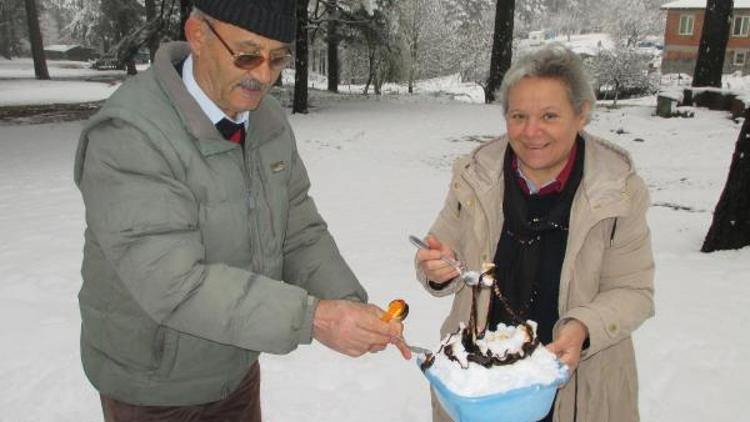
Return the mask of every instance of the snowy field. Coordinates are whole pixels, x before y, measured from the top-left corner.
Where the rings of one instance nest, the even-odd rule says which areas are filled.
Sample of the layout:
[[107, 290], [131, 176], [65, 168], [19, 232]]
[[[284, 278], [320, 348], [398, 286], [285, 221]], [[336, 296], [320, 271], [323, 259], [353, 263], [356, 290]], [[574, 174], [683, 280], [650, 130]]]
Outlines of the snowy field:
[[[641, 415], [645, 422], [684, 421], [733, 421], [742, 419], [750, 368], [745, 356], [750, 340], [744, 333], [744, 318], [750, 316], [750, 249], [702, 255], [699, 250], [724, 182], [740, 124], [729, 120], [725, 113], [697, 109], [695, 119], [665, 119], [654, 117], [654, 97], [622, 102], [619, 109], [600, 107], [588, 129], [629, 150], [649, 186], [654, 204], [648, 214], [656, 257], [656, 315], [635, 334], [640, 381]], [[478, 145], [477, 141], [503, 133], [504, 124], [500, 107], [446, 99], [468, 99], [475, 94], [448, 78], [419, 86], [424, 95], [411, 97], [390, 95], [379, 97], [312, 95], [313, 108], [311, 114], [289, 116], [313, 182], [312, 192], [345, 257], [370, 293], [371, 301], [382, 306], [398, 296], [412, 305], [405, 332], [410, 343], [431, 347], [438, 343], [438, 328], [449, 308], [450, 299], [432, 299], [414, 280], [412, 269], [413, 248], [407, 241], [407, 234], [423, 235], [439, 211], [447, 187], [451, 161]], [[72, 179], [72, 160], [81, 122], [28, 125], [10, 125], [0, 125], [0, 271], [0, 422], [84, 422], [102, 420], [98, 397], [83, 375], [78, 353], [79, 319], [76, 294], [79, 288], [84, 209]], [[430, 412], [426, 382], [414, 362], [403, 361], [394, 349], [354, 360], [334, 353], [315, 343], [285, 356], [264, 355], [261, 359], [263, 412], [266, 421], [428, 421]], [[29, 88], [23, 94], [40, 100], [45, 95]], [[67, 82], [62, 89], [78, 90]]]

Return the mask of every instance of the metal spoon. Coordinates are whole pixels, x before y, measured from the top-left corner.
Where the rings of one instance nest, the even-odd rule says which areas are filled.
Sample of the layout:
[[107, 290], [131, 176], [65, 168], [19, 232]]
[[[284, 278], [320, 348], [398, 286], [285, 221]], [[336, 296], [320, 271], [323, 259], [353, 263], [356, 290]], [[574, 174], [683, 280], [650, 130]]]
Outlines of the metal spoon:
[[418, 354], [422, 354], [426, 355], [434, 353], [432, 351], [426, 348], [417, 346], [410, 345], [406, 343], [404, 343], [411, 352]]
[[[476, 286], [480, 280], [480, 274], [476, 271], [466, 270], [465, 265], [462, 263], [445, 256], [441, 256], [440, 259], [454, 268], [459, 274], [459, 278], [469, 286]], [[409, 240], [412, 244], [421, 249], [431, 250], [427, 244], [419, 238], [413, 235], [409, 235]]]

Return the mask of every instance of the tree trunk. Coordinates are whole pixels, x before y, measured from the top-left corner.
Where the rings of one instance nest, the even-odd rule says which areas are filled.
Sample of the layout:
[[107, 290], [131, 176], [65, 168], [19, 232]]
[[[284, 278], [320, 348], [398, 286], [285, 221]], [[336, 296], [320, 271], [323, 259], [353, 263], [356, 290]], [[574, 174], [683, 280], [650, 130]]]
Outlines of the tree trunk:
[[293, 107], [292, 113], [308, 113], [308, 18], [308, 10], [309, 0], [296, 0], [297, 23], [297, 28], [295, 50], [295, 81]]
[[515, 0], [498, 0], [496, 6], [495, 24], [490, 69], [485, 98], [485, 103], [491, 103], [495, 101], [495, 92], [500, 86], [504, 76], [511, 64]]
[[739, 134], [725, 186], [714, 212], [713, 220], [702, 247], [702, 252], [712, 252], [717, 250], [738, 249], [750, 244], [750, 111], [746, 110], [744, 123]]
[[338, 48], [339, 44], [338, 29], [338, 15], [337, 2], [336, 0], [332, 0], [329, 8], [327, 29], [328, 33], [327, 42], [327, 51], [328, 65], [327, 69], [328, 81], [328, 91], [334, 92], [338, 92], [339, 78], [339, 71]]
[[410, 61], [408, 83], [408, 93], [413, 95], [413, 88], [415, 83], [416, 75], [417, 62], [418, 58], [418, 36], [415, 36], [410, 47]]
[[0, 56], [1, 56], [9, 60], [12, 58], [12, 47], [11, 47], [14, 37], [11, 15], [11, 1], [0, 3]]
[[190, 15], [193, 5], [193, 0], [180, 0], [180, 25], [178, 31], [179, 32], [178, 37], [179, 40], [186, 41], [184, 30], [185, 23]]
[[376, 70], [374, 74], [373, 85], [374, 94], [378, 96], [382, 95], [382, 86], [385, 81], [385, 78], [380, 69], [380, 63], [379, 59], [376, 63]]
[[30, 40], [34, 65], [36, 79], [43, 80], [50, 80], [43, 47], [43, 41], [38, 18], [37, 8], [35, 0], [25, 0], [26, 13], [27, 19], [29, 36]]
[[[161, 30], [159, 29], [151, 34], [148, 40], [147, 45], [149, 49], [149, 53], [152, 64], [155, 56], [155, 55], [160, 43], [160, 36]], [[156, 18], [156, 0], [145, 0], [145, 4], [146, 18], [147, 22], [153, 22]]]
[[721, 79], [728, 40], [734, 0], [708, 0], [705, 11], [705, 15], [696, 65], [694, 72], [693, 87], [721, 87]]
[[132, 58], [131, 58], [126, 61], [126, 71], [127, 75], [135, 75], [137, 74], [137, 70], [134, 59]]
[[374, 78], [374, 71], [375, 67], [374, 62], [375, 58], [374, 57], [374, 53], [369, 53], [368, 62], [368, 78], [364, 87], [363, 91], [363, 95], [368, 95], [369, 87], [372, 82]]

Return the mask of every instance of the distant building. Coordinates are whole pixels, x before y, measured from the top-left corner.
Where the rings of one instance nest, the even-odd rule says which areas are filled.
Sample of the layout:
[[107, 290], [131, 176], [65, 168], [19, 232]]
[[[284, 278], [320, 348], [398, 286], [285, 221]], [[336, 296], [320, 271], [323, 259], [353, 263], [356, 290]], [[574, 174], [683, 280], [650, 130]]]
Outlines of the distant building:
[[[698, 53], [704, 18], [706, 0], [679, 0], [665, 4], [661, 8], [667, 11], [667, 18], [664, 41], [665, 46], [662, 61], [662, 73], [680, 73], [693, 74]], [[750, 25], [750, 0], [734, 0], [734, 6], [724, 65], [724, 73], [733, 73], [740, 70], [743, 74], [750, 73]]]
[[44, 50], [46, 59], [51, 60], [61, 60], [84, 61], [94, 60], [98, 55], [94, 49], [77, 45], [68, 45], [59, 44], [55, 45], [44, 46]]

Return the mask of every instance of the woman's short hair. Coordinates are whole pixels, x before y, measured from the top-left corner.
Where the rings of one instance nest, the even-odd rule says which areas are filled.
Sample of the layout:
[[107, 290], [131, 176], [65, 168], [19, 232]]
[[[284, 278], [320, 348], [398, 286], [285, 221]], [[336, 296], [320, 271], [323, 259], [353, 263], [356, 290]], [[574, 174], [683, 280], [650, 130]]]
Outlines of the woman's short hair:
[[587, 77], [582, 61], [578, 55], [560, 43], [551, 43], [519, 58], [506, 73], [498, 93], [503, 107], [507, 113], [509, 105], [509, 92], [518, 82], [527, 77], [551, 78], [559, 80], [565, 84], [567, 88], [569, 100], [576, 113], [581, 114], [585, 103], [589, 103], [589, 109], [586, 116], [586, 122], [589, 122], [595, 103], [594, 91]]

